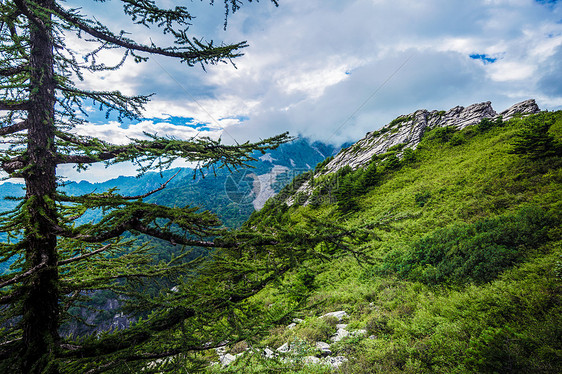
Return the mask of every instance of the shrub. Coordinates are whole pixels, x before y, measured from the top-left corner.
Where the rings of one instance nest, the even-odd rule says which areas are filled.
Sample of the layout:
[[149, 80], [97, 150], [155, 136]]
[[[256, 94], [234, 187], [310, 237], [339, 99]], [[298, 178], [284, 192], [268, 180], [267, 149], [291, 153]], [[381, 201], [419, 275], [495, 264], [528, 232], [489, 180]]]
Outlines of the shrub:
[[429, 191], [425, 190], [416, 193], [414, 199], [418, 206], [422, 207], [428, 202], [431, 197], [431, 193]]
[[456, 146], [465, 143], [464, 133], [455, 133], [451, 138], [449, 142], [451, 145]]
[[432, 284], [444, 282], [455, 283], [473, 282], [482, 283], [492, 280], [505, 270], [522, 261], [529, 250], [537, 247], [548, 240], [548, 231], [555, 223], [554, 219], [540, 207], [530, 206], [522, 209], [515, 215], [505, 215], [490, 219], [484, 219], [471, 224], [457, 224], [437, 230], [412, 243], [409, 249], [404, 252], [390, 251], [385, 257], [381, 270], [391, 270], [406, 278]]
[[562, 145], [555, 140], [552, 134], [549, 133], [549, 130], [556, 121], [555, 113], [540, 113], [539, 115], [531, 116], [523, 120], [523, 126], [512, 142], [513, 146], [509, 153], [522, 155], [530, 159], [535, 160], [542, 159], [553, 156], [562, 156]]
[[482, 118], [478, 125], [476, 127], [477, 131], [480, 132], [485, 132], [495, 127], [499, 127], [503, 126], [503, 120], [501, 116], [500, 116], [493, 120], [489, 118]]
[[454, 133], [459, 132], [456, 128], [452, 126], [448, 126], [444, 127], [440, 127], [434, 128], [429, 130], [424, 133], [424, 139], [427, 141], [436, 141], [441, 143], [445, 143], [449, 141], [452, 137]]
[[402, 162], [404, 165], [408, 165], [411, 164], [416, 161], [416, 154], [414, 150], [410, 148], [408, 148], [404, 150], [402, 156]]

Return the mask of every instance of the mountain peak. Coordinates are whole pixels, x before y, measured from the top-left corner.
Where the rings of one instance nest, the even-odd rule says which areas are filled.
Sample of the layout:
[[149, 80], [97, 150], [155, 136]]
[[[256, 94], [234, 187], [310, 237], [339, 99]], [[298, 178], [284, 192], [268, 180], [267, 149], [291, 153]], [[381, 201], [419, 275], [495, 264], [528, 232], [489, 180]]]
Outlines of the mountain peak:
[[405, 148], [416, 148], [426, 130], [438, 127], [452, 126], [460, 130], [468, 126], [477, 124], [484, 118], [494, 119], [501, 115], [504, 120], [510, 119], [517, 114], [532, 114], [541, 111], [533, 98], [513, 105], [499, 114], [493, 108], [490, 101], [473, 104], [467, 107], [457, 106], [447, 111], [442, 111], [421, 109], [407, 115], [401, 115], [377, 131], [367, 133], [366, 137], [360, 140], [351, 147], [339, 153], [324, 169], [324, 173], [331, 173], [347, 165], [355, 169], [367, 165], [370, 161], [373, 155], [385, 153], [389, 148], [403, 143]]
[[[490, 101], [470, 105], [466, 107], [457, 106], [447, 111], [442, 111], [421, 109], [409, 114], [400, 116], [378, 130], [367, 133], [365, 137], [346, 149], [342, 149], [338, 154], [319, 171], [320, 175], [334, 173], [345, 166], [349, 166], [354, 170], [366, 166], [370, 163], [373, 156], [385, 153], [393, 146], [402, 145], [402, 147], [415, 149], [420, 142], [425, 131], [435, 128], [451, 126], [461, 130], [468, 126], [476, 125], [486, 118], [492, 120], [501, 116], [503, 120], [508, 120], [518, 114], [527, 115], [541, 111], [533, 98], [516, 104], [498, 114], [493, 108]], [[311, 187], [307, 181], [297, 191], [310, 195]], [[287, 204], [292, 205], [293, 201], [290, 197]]]

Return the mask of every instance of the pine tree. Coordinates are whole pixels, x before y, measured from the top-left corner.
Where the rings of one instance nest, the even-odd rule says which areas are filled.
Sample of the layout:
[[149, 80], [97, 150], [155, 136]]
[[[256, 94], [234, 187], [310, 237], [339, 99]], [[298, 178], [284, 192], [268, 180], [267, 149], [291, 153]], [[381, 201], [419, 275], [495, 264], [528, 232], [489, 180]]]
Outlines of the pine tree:
[[556, 121], [556, 116], [552, 113], [544, 112], [537, 115], [531, 116], [522, 120], [523, 121], [521, 129], [515, 137], [512, 143], [513, 147], [509, 153], [522, 155], [532, 160], [536, 160], [545, 159], [554, 156], [560, 156], [562, 153], [562, 146], [549, 131]]
[[[168, 263], [152, 264], [145, 247], [131, 248], [131, 242], [121, 238], [125, 233], [142, 234], [185, 246], [213, 247], [217, 246], [236, 247], [236, 241], [216, 243], [222, 232], [217, 218], [208, 212], [199, 212], [194, 207], [170, 208], [144, 203], [143, 199], [157, 190], [138, 196], [122, 196], [116, 191], [79, 196], [68, 196], [61, 192], [55, 172], [58, 165], [73, 164], [84, 167], [97, 162], [116, 163], [130, 161], [138, 163], [143, 171], [166, 166], [178, 158], [200, 163], [202, 167], [218, 166], [239, 167], [252, 160], [252, 152], [274, 147], [288, 140], [286, 133], [254, 144], [228, 145], [209, 139], [179, 140], [154, 136], [147, 140], [134, 140], [128, 145], [115, 145], [93, 138], [77, 136], [70, 130], [82, 121], [82, 106], [91, 101], [100, 105], [101, 109], [117, 113], [119, 118], [139, 118], [148, 96], [128, 97], [117, 91], [102, 92], [79, 89], [73, 83], [86, 71], [95, 72], [120, 67], [104, 65], [96, 60], [102, 50], [120, 48], [123, 52], [123, 59], [132, 58], [137, 62], [146, 61], [151, 54], [176, 58], [190, 66], [226, 62], [241, 55], [245, 42], [228, 45], [218, 45], [189, 37], [187, 31], [192, 15], [182, 6], [164, 10], [151, 0], [122, 0], [124, 12], [133, 22], [158, 29], [175, 39], [172, 47], [139, 44], [124, 32], [114, 33], [102, 24], [57, 0], [1, 0], [0, 5], [0, 112], [0, 133], [4, 142], [0, 160], [2, 169], [11, 176], [25, 180], [25, 196], [12, 211], [4, 213], [0, 221], [0, 230], [9, 238], [0, 245], [0, 262], [12, 262], [10, 274], [0, 277], [0, 302], [2, 313], [0, 324], [0, 372], [40, 373], [121, 371], [120, 365], [154, 359], [204, 349], [205, 331], [193, 332], [183, 321], [194, 316], [204, 321], [208, 309], [245, 299], [259, 287], [248, 282], [251, 292], [225, 293], [229, 299], [220, 304], [220, 290], [203, 291], [213, 283], [199, 284], [202, 301], [193, 293], [179, 304], [165, 304], [162, 300], [145, 298], [145, 319], [120, 335], [108, 334], [76, 342], [60, 336], [59, 329], [70, 306], [87, 296], [89, 291], [109, 288], [129, 292], [131, 300], [141, 298], [142, 294], [124, 286], [154, 277], [185, 277], [186, 262], [180, 262], [182, 255]], [[64, 40], [70, 33], [97, 44], [86, 63], [82, 62]], [[91, 209], [103, 210], [105, 215], [98, 223], [83, 223], [78, 219]], [[175, 345], [162, 340], [165, 332], [173, 329], [181, 344]], [[238, 10], [241, 1], [224, 0], [226, 13]], [[199, 340], [179, 339], [183, 336], [199, 336]], [[209, 302], [205, 310], [191, 308]], [[205, 300], [205, 295], [213, 295], [213, 300]], [[104, 4], [101, 0], [97, 5], [103, 11]]]

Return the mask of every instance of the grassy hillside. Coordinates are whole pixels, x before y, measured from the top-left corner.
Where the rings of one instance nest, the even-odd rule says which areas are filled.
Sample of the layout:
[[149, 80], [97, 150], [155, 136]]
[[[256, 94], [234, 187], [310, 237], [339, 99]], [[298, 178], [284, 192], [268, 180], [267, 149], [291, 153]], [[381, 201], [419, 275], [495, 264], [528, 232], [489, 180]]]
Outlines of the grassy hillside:
[[[287, 328], [288, 320], [247, 345], [277, 347], [288, 341], [301, 348], [301, 357], [317, 353], [314, 342], [327, 341], [336, 331], [335, 322], [318, 316], [341, 309], [348, 313], [348, 329], [365, 329], [367, 334], [351, 336], [331, 345], [332, 354], [348, 358], [336, 371], [344, 373], [562, 373], [562, 158], [559, 151], [562, 138], [562, 111], [512, 119], [506, 123], [486, 121], [458, 132], [451, 128], [435, 129], [427, 133], [415, 152], [397, 148], [372, 160], [370, 167], [356, 171], [344, 168], [332, 175], [308, 174], [300, 178], [311, 180], [316, 189], [312, 197], [295, 201], [308, 201], [307, 205], [286, 207], [285, 200], [299, 186], [288, 187], [261, 211], [253, 214], [248, 225], [266, 225], [272, 221], [293, 225], [308, 217], [362, 231], [355, 249], [368, 255], [368, 259], [349, 257], [301, 264], [299, 272], [287, 276], [284, 283], [271, 287], [259, 294], [256, 300], [268, 314], [273, 310], [296, 311], [291, 315], [305, 320], [293, 328]], [[211, 372], [274, 372], [315, 373], [334, 372], [327, 366], [305, 364], [302, 360], [264, 359], [258, 354], [247, 353], [228, 367], [212, 366]], [[238, 343], [231, 352], [241, 351]]]

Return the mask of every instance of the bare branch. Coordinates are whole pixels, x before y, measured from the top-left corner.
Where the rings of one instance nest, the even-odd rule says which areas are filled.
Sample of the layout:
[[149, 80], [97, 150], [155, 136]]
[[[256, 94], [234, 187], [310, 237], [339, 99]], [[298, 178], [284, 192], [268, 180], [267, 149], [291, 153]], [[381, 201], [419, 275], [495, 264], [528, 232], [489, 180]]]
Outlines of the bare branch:
[[22, 157], [19, 156], [2, 162], [1, 167], [5, 171], [9, 174], [11, 174], [25, 167], [27, 165]]
[[23, 130], [27, 129], [27, 121], [23, 121], [10, 126], [2, 127], [0, 129], [0, 136], [12, 134]]
[[7, 110], [11, 111], [22, 110], [29, 110], [30, 105], [28, 101], [17, 102], [3, 101], [0, 100], [0, 110]]
[[44, 259], [41, 263], [32, 268], [25, 272], [13, 277], [12, 278], [7, 280], [2, 283], [0, 283], [0, 288], [16, 283], [27, 277], [31, 276], [39, 270], [45, 267], [47, 263]]
[[102, 252], [110, 248], [112, 244], [108, 244], [98, 249], [83, 255], [78, 256], [65, 260], [59, 261], [58, 263], [59, 267], [61, 265], [65, 265], [74, 262], [82, 260], [82, 259], [90, 257], [94, 255]]
[[142, 195], [132, 196], [122, 196], [121, 198], [125, 200], [134, 200], [143, 199], [155, 193], [164, 189], [170, 181], [178, 175], [181, 170], [178, 170], [178, 171], [159, 187]]
[[13, 76], [26, 71], [29, 68], [28, 64], [23, 64], [23, 65], [12, 67], [1, 69], [0, 70], [0, 76], [7, 77]]

